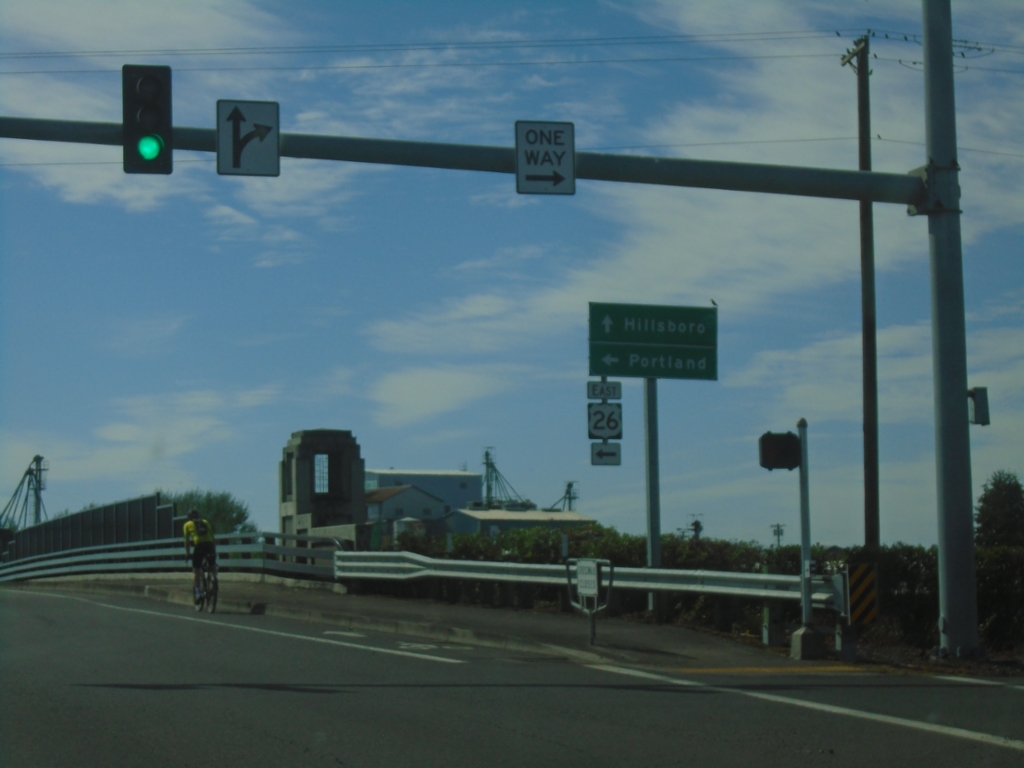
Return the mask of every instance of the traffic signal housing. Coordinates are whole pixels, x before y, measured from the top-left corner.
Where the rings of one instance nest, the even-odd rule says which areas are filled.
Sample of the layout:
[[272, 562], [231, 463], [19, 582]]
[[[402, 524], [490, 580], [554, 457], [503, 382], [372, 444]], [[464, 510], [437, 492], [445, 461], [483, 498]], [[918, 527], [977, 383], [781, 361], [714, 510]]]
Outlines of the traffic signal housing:
[[792, 432], [780, 433], [765, 432], [759, 439], [759, 449], [760, 465], [770, 470], [777, 469], [793, 470], [801, 466], [802, 454], [800, 438]]
[[171, 78], [171, 68], [167, 66], [123, 65], [122, 70], [123, 123], [122, 135], [123, 151], [123, 169], [125, 173], [172, 174], [173, 138]]

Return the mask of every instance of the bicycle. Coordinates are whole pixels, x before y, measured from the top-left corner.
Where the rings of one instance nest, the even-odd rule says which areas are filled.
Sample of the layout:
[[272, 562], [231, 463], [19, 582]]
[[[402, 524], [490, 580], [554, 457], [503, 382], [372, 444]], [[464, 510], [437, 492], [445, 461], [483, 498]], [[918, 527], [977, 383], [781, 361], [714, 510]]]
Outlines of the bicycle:
[[219, 588], [216, 559], [208, 554], [203, 558], [200, 573], [200, 593], [195, 602], [195, 610], [200, 613], [204, 608], [212, 614], [216, 608]]

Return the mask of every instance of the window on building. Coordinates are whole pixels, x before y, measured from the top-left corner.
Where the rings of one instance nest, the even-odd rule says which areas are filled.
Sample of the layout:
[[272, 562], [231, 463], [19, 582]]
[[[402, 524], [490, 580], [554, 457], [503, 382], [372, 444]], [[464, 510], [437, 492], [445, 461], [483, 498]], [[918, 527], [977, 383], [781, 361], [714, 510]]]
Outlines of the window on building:
[[287, 453], [282, 466], [281, 490], [282, 496], [281, 502], [286, 502], [291, 500], [293, 494], [292, 483], [292, 477], [294, 458], [294, 453]]
[[314, 493], [319, 494], [325, 494], [329, 492], [328, 454], [314, 454]]

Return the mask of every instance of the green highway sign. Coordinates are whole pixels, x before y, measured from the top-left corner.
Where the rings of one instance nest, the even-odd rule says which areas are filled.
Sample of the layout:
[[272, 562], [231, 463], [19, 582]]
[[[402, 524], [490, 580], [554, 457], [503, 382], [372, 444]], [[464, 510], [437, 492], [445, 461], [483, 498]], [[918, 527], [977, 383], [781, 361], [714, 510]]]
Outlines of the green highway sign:
[[717, 308], [624, 304], [590, 303], [590, 330], [589, 375], [717, 380]]

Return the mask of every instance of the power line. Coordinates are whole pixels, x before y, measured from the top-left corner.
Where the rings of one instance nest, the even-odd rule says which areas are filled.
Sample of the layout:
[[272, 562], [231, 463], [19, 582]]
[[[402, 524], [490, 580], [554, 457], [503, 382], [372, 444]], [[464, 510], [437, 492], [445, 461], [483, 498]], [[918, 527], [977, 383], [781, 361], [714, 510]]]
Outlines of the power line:
[[613, 146], [581, 149], [581, 151], [596, 151], [663, 148], [668, 147], [691, 147], [760, 144], [815, 142], [823, 142], [856, 139], [856, 135], [851, 137], [837, 137], [790, 139], [734, 141], [686, 143], [659, 144], [651, 145]]
[[[681, 57], [650, 57], [613, 59], [543, 60], [512, 62], [447, 62], [413, 63], [326, 65], [230, 67], [176, 67], [175, 72], [273, 71], [335, 71], [381, 69], [489, 67], [562, 66], [614, 63], [691, 62], [772, 59], [824, 58], [835, 57], [834, 53], [819, 54], [781, 54]], [[0, 71], [0, 75], [79, 74], [121, 73], [121, 69], [78, 69], [67, 70]]]
[[100, 57], [134, 55], [172, 56], [284, 54], [383, 51], [405, 51], [451, 49], [462, 50], [490, 50], [522, 48], [708, 43], [766, 41], [810, 39], [833, 36], [830, 31], [814, 30], [760, 32], [599, 37], [595, 38], [557, 38], [492, 41], [465, 41], [331, 45], [291, 46], [253, 46], [177, 49], [149, 49], [49, 51], [0, 53], [0, 59], [86, 57]]

